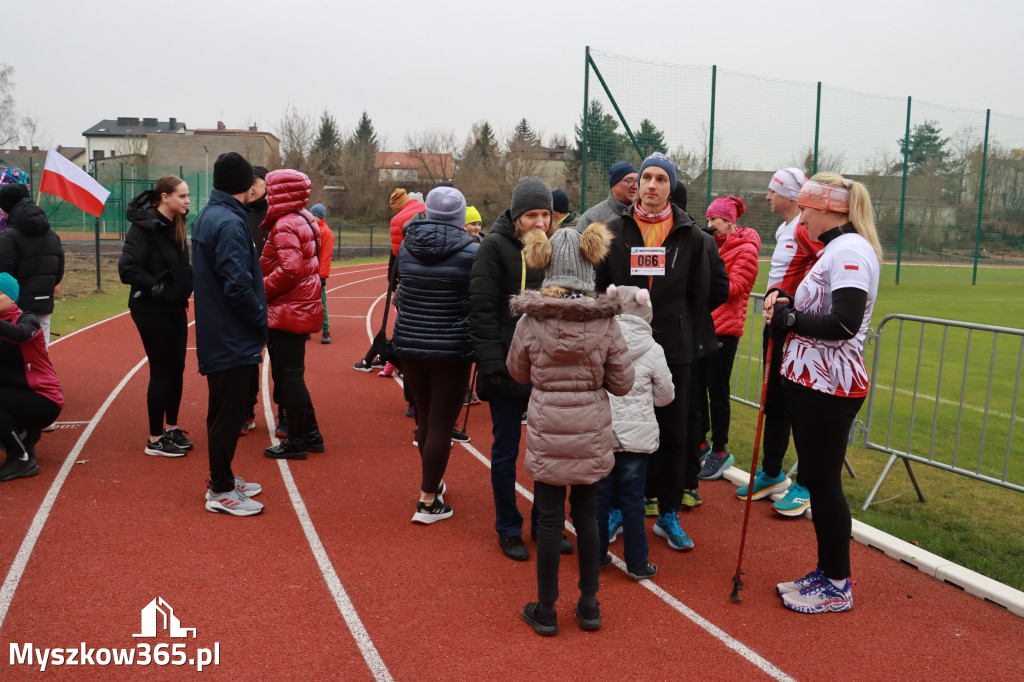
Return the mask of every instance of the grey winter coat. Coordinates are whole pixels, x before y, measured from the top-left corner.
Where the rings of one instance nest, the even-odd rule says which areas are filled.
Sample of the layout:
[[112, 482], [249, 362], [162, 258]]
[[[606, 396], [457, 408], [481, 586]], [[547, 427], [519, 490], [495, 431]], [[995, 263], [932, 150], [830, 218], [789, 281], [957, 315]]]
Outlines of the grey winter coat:
[[626, 396], [610, 396], [613, 423], [614, 447], [615, 452], [654, 453], [659, 447], [659, 429], [654, 410], [655, 406], [662, 407], [674, 401], [675, 391], [671, 373], [662, 348], [654, 341], [650, 325], [638, 316], [627, 314], [620, 314], [617, 319], [632, 360], [635, 377], [632, 389]]
[[624, 214], [631, 204], [624, 204], [619, 202], [610, 192], [608, 198], [604, 201], [589, 208], [578, 220], [575, 225], [576, 229], [582, 232], [591, 222], [603, 222], [607, 224], [611, 220]]
[[558, 299], [528, 291], [512, 299], [511, 310], [514, 315], [522, 315], [517, 324], [506, 362], [509, 373], [515, 381], [533, 384], [528, 410], [525, 468], [533, 479], [552, 485], [581, 485], [595, 483], [609, 474], [614, 464], [611, 411], [608, 394], [626, 395], [634, 383], [634, 373], [627, 346], [614, 316], [622, 309], [618, 299], [604, 295], [598, 298]]

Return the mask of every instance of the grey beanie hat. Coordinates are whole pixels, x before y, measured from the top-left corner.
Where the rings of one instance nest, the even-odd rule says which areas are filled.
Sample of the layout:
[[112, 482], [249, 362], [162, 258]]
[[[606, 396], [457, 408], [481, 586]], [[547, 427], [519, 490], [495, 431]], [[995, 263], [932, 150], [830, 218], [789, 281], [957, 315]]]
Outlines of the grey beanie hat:
[[449, 224], [462, 228], [465, 222], [466, 202], [464, 195], [454, 187], [440, 186], [431, 190], [428, 194], [425, 202], [427, 219], [437, 222]]
[[318, 203], [311, 207], [310, 212], [313, 216], [319, 219], [326, 219], [326, 208], [322, 203]]
[[557, 230], [549, 240], [552, 249], [550, 261], [541, 287], [558, 286], [576, 291], [591, 293], [595, 291], [595, 273], [593, 265], [583, 258], [581, 251], [581, 233], [572, 227], [565, 227]]
[[534, 176], [519, 178], [513, 191], [510, 210], [513, 222], [525, 212], [536, 209], [545, 209], [552, 212], [553, 207], [551, 191], [541, 178]]

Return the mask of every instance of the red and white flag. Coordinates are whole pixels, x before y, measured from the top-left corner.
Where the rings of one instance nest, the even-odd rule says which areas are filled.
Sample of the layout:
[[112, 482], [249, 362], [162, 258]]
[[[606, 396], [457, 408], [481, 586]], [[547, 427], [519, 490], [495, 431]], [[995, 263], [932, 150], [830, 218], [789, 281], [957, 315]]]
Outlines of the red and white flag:
[[72, 162], [51, 148], [47, 154], [39, 190], [61, 198], [93, 216], [99, 217], [110, 192]]

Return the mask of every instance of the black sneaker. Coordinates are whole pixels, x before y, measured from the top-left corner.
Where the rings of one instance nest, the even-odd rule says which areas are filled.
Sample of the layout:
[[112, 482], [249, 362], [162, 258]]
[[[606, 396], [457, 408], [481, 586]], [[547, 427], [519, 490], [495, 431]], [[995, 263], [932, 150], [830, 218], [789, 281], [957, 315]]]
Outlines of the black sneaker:
[[372, 368], [381, 368], [385, 366], [386, 362], [378, 356], [374, 357], [370, 364]]
[[354, 363], [353, 367], [356, 371], [365, 372], [369, 372], [373, 369], [372, 365], [367, 363], [362, 359]]
[[[564, 533], [561, 536], [559, 547], [560, 554], [566, 555], [574, 553], [573, 546]], [[536, 542], [537, 540], [536, 529], [531, 529], [531, 539]]]
[[37, 475], [40, 471], [35, 459], [31, 454], [28, 459], [22, 460], [16, 457], [8, 458], [0, 468], [0, 482], [4, 482], [20, 478]]
[[187, 451], [178, 446], [165, 434], [155, 442], [148, 441], [144, 451], [147, 455], [173, 458], [186, 456]]
[[647, 562], [643, 567], [635, 571], [631, 571], [627, 570], [627, 574], [632, 578], [636, 580], [642, 580], [652, 578], [656, 575], [658, 571], [657, 567], [649, 562]]
[[244, 436], [248, 435], [250, 431], [254, 430], [256, 427], [254, 419], [247, 419], [242, 425], [240, 431], [240, 435]]
[[185, 436], [189, 433], [188, 432], [176, 427], [176, 428], [165, 431], [164, 436], [168, 438], [179, 448], [187, 451], [193, 449], [194, 443]]
[[469, 435], [463, 431], [453, 428], [451, 436], [451, 440], [455, 442], [459, 442], [463, 443], [471, 441]]
[[536, 633], [543, 636], [552, 636], [557, 635], [558, 631], [557, 618], [556, 614], [544, 615], [539, 613], [539, 602], [530, 602], [522, 609], [521, 614], [522, 619], [533, 628]]
[[601, 558], [599, 560], [599, 571], [612, 565], [613, 562], [610, 554], [606, 554]]
[[529, 558], [529, 553], [520, 535], [516, 535], [500, 539], [499, 542], [501, 549], [505, 556], [516, 561], [527, 561]]
[[577, 603], [575, 610], [575, 615], [580, 619], [579, 624], [580, 629], [586, 631], [595, 631], [600, 629], [602, 624], [599, 606], [600, 602], [597, 602], [594, 606], [590, 607], [583, 606], [581, 603]]
[[429, 505], [422, 501], [418, 502], [416, 512], [412, 518], [412, 522], [428, 525], [441, 520], [450, 518], [453, 514], [452, 506], [446, 504], [441, 500], [440, 496], [436, 496], [433, 502]]

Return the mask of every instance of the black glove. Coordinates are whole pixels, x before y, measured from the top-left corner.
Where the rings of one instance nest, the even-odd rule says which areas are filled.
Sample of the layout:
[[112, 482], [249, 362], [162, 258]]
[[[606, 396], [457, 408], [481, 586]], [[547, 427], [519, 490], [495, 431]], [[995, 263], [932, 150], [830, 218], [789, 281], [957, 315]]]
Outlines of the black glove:
[[166, 302], [170, 295], [169, 287], [162, 281], [159, 281], [150, 291], [150, 296], [154, 301]]
[[478, 380], [483, 383], [493, 386], [497, 386], [501, 384], [505, 375], [505, 368], [498, 364], [480, 365], [478, 372]]

